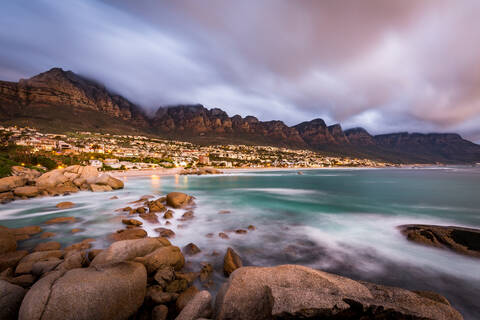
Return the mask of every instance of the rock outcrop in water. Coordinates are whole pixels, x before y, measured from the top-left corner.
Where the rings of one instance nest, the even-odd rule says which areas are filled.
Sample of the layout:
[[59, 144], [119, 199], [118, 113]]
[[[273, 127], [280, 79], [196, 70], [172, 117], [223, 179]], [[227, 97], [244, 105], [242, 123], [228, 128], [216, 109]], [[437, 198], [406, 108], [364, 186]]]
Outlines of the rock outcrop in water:
[[453, 251], [460, 254], [480, 258], [480, 229], [467, 228], [452, 226], [417, 225], [403, 225], [398, 227], [402, 234], [406, 236], [409, 241], [415, 242], [424, 245]]
[[[63, 195], [73, 193], [82, 190], [89, 190], [94, 192], [109, 191], [121, 189], [125, 186], [122, 181], [107, 174], [100, 174], [95, 167], [87, 166], [74, 165], [66, 168], [53, 170], [43, 174], [35, 170], [29, 169], [19, 170], [14, 167], [12, 171], [15, 175], [0, 179], [0, 203], [5, 203], [13, 200], [30, 198], [38, 196], [48, 196]], [[37, 172], [37, 174], [32, 173]]]

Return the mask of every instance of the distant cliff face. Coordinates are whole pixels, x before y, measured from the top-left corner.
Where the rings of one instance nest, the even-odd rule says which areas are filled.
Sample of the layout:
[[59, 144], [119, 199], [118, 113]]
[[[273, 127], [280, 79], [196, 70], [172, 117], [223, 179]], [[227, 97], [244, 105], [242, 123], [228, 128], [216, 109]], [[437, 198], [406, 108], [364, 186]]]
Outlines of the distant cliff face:
[[133, 120], [137, 123], [142, 123], [146, 124], [146, 120], [141, 109], [121, 96], [112, 94], [101, 85], [93, 81], [77, 75], [70, 71], [64, 71], [57, 67], [28, 79], [22, 79], [17, 83], [0, 81], [0, 103], [4, 105], [13, 105], [20, 108], [30, 106], [38, 107], [63, 106], [98, 111], [108, 115], [126, 120]]
[[396, 162], [421, 162], [425, 163], [440, 162], [480, 162], [480, 146], [463, 139], [457, 134], [441, 134], [397, 133], [372, 136], [364, 128], [355, 128], [344, 131], [339, 124], [328, 126], [321, 118], [307, 121], [291, 127], [280, 121], [260, 121], [252, 116], [242, 117], [238, 115], [231, 117], [219, 108], [208, 109], [201, 105], [181, 105], [159, 108], [153, 117], [149, 117], [137, 106], [121, 96], [111, 93], [103, 85], [70, 72], [58, 68], [54, 68], [31, 78], [14, 82], [0, 81], [0, 122], [7, 124], [29, 125], [57, 131], [85, 130], [124, 133], [146, 133], [203, 143], [228, 144], [256, 144], [315, 149], [340, 155], [373, 158]]

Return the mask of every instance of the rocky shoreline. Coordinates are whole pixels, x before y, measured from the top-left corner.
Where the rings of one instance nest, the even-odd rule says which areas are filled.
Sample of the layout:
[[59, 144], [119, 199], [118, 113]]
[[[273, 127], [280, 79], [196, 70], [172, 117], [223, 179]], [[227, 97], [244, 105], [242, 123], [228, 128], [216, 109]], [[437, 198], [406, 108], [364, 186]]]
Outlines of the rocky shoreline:
[[18, 166], [11, 167], [12, 175], [0, 179], [0, 203], [7, 203], [11, 201], [32, 198], [42, 196], [53, 196], [66, 195], [80, 191], [85, 191], [100, 192], [116, 190], [124, 188], [124, 183], [120, 180], [108, 174], [100, 174], [95, 166], [86, 166], [74, 165], [66, 168], [59, 168], [42, 174], [42, 173], [36, 170]]
[[[151, 196], [146, 196], [117, 211], [125, 227], [107, 237], [111, 244], [106, 249], [92, 249], [93, 239], [87, 239], [64, 248], [57, 242], [47, 240], [51, 237], [38, 226], [10, 229], [0, 226], [0, 288], [5, 294], [0, 297], [0, 319], [199, 319], [203, 318], [222, 319], [446, 319], [462, 319], [460, 313], [454, 309], [444, 297], [432, 292], [417, 292], [358, 281], [297, 265], [285, 265], [273, 267], [244, 267], [240, 256], [230, 247], [224, 253], [222, 270], [214, 266], [208, 260], [195, 267], [188, 260], [202, 250], [192, 243], [180, 248], [172, 244], [175, 234], [168, 227], [178, 208], [186, 211], [176, 220], [184, 222], [194, 219], [195, 198], [177, 191], [155, 199]], [[32, 235], [38, 235], [46, 241], [26, 250], [17, 250], [17, 241], [21, 241]], [[163, 226], [155, 229], [160, 237], [148, 237], [138, 217]], [[214, 274], [223, 275], [226, 281], [216, 295], [211, 289]], [[58, 217], [45, 223], [68, 223], [69, 217]], [[254, 225], [233, 231], [246, 233], [255, 230]], [[62, 201], [58, 206], [67, 207], [75, 204]]]

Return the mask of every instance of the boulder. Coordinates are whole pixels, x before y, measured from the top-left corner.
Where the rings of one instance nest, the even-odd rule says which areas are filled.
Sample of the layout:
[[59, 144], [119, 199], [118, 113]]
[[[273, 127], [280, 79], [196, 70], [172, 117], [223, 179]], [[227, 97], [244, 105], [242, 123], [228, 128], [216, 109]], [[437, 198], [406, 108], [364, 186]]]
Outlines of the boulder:
[[161, 287], [157, 285], [152, 285], [154, 286], [149, 286], [147, 289], [146, 297], [146, 301], [152, 302], [155, 304], [159, 304], [172, 302], [178, 298], [178, 294], [173, 292], [164, 292], [162, 288]]
[[224, 263], [223, 267], [224, 273], [227, 277], [234, 271], [239, 268], [243, 266], [240, 256], [231, 248], [229, 247], [224, 257]]
[[11, 174], [14, 176], [19, 176], [24, 177], [31, 181], [37, 178], [42, 175], [42, 173], [34, 169], [27, 168], [22, 166], [12, 166], [11, 169]]
[[17, 246], [17, 242], [15, 236], [15, 235], [10, 229], [3, 226], [0, 226], [0, 255], [8, 252], [12, 252], [16, 250]]
[[185, 262], [184, 257], [179, 248], [175, 246], [164, 246], [166, 247], [161, 247], [150, 253], [142, 257], [136, 258], [135, 261], [140, 262], [144, 264], [146, 268], [148, 273], [150, 274], [162, 267], [171, 267], [175, 270], [179, 270], [183, 267]]
[[16, 188], [24, 186], [27, 182], [27, 178], [19, 176], [10, 176], [8, 177], [0, 178], [0, 192], [5, 192], [10, 191]]
[[28, 254], [28, 251], [24, 250], [21, 250], [17, 251], [13, 251], [1, 254], [0, 257], [0, 271], [2, 271], [6, 269], [11, 267], [13, 268], [17, 265], [20, 260]]
[[441, 249], [450, 250], [463, 255], [480, 258], [480, 229], [466, 228], [462, 227], [450, 226], [420, 225], [403, 225], [398, 227], [403, 235], [410, 241], [427, 246], [435, 247]]
[[122, 223], [126, 225], [137, 226], [139, 226], [143, 224], [141, 221], [134, 219], [122, 219]]
[[61, 248], [61, 244], [59, 242], [51, 241], [52, 242], [48, 242], [40, 243], [35, 247], [33, 251], [37, 252], [41, 251], [58, 250]]
[[117, 230], [117, 232], [109, 235], [109, 239], [112, 241], [132, 240], [146, 238], [147, 236], [147, 232], [142, 229], [137, 228], [133, 229], [125, 229]]
[[168, 307], [164, 305], [157, 305], [159, 306], [155, 306], [152, 311], [152, 320], [166, 320], [168, 315]]
[[216, 319], [270, 319], [274, 318], [291, 319], [298, 318], [307, 319], [435, 319], [440, 320], [463, 319], [459, 312], [449, 305], [434, 299], [428, 298], [407, 290], [359, 282], [332, 274], [297, 265], [285, 265], [274, 267], [244, 267], [237, 270], [233, 273], [217, 294], [215, 307], [216, 311]]
[[108, 185], [90, 184], [89, 187], [92, 192], [106, 192], [114, 190]]
[[183, 221], [190, 220], [194, 218], [194, 212], [192, 211], [188, 211], [186, 212], [182, 215], [182, 219], [181, 220]]
[[197, 254], [201, 252], [200, 248], [193, 243], [189, 243], [185, 247], [184, 246], [182, 250], [185, 255], [193, 255]]
[[33, 235], [42, 232], [42, 228], [39, 226], [24, 226], [26, 227], [14, 228], [16, 229], [11, 229], [14, 234], [17, 235]]
[[166, 219], [172, 219], [173, 217], [173, 212], [172, 210], [168, 210], [164, 213], [163, 218]]
[[181, 311], [194, 297], [199, 291], [195, 286], [191, 286], [181, 293], [180, 293], [178, 298], [177, 299], [175, 304], [178, 311]]
[[38, 188], [34, 186], [25, 186], [21, 187], [18, 187], [13, 190], [15, 196], [22, 197], [29, 197], [29, 198], [38, 196], [40, 192], [39, 188]]
[[152, 212], [148, 212], [150, 213], [144, 213], [139, 215], [140, 217], [148, 222], [153, 223], [159, 223], [158, 217], [157, 217], [156, 213]]
[[178, 192], [170, 192], [172, 193], [167, 194], [166, 201], [167, 205], [168, 205], [174, 208], [181, 208], [186, 206], [192, 203], [193, 199], [192, 197], [184, 193]]
[[10, 202], [14, 200], [14, 196], [13, 192], [9, 191], [8, 192], [4, 192], [0, 193], [0, 204], [4, 204]]
[[90, 265], [93, 266], [124, 261], [132, 260], [137, 257], [142, 257], [150, 253], [159, 248], [170, 245], [170, 243], [167, 239], [159, 238], [146, 238], [142, 239], [118, 241], [110, 245], [110, 247], [99, 253], [94, 259]]
[[123, 262], [103, 267], [75, 269], [64, 272], [56, 271], [47, 275], [35, 283], [26, 295], [20, 307], [19, 320], [27, 320], [47, 319], [52, 320], [63, 319], [127, 319], [134, 314], [143, 303], [146, 291], [147, 277], [144, 267], [140, 264], [132, 262]]
[[64, 176], [63, 171], [64, 173], [64, 169], [56, 169], [51, 171], [50, 171], [43, 174], [39, 177], [36, 180], [36, 185], [38, 188], [45, 189], [54, 187], [68, 181], [68, 178]]
[[224, 232], [220, 232], [218, 235], [220, 238], [225, 239], [229, 239], [229, 236]]
[[34, 252], [27, 255], [20, 260], [15, 270], [15, 274], [23, 274], [30, 273], [34, 264], [39, 261], [48, 260], [50, 258], [59, 258], [63, 256], [63, 251], [59, 250], [51, 250], [49, 251], [44, 251]]
[[0, 280], [0, 319], [5, 320], [16, 320], [18, 317], [18, 311], [25, 295], [27, 291], [21, 287], [17, 285], [12, 284], [4, 280]]
[[167, 284], [175, 279], [175, 275], [174, 270], [173, 268], [169, 266], [164, 266], [166, 267], [159, 268], [156, 272], [154, 276], [155, 281], [158, 283], [160, 287], [165, 288]]
[[[188, 303], [183, 309], [177, 317], [176, 320], [195, 320], [201, 318], [209, 318], [212, 312], [211, 305], [212, 298], [210, 293], [204, 290], [197, 293]], [[240, 314], [235, 317], [230, 318], [232, 319], [239, 319]], [[252, 319], [258, 319], [256, 318], [249, 318]]]
[[108, 174], [104, 174], [94, 179], [96, 180], [90, 180], [96, 184], [101, 185], [107, 185], [111, 187], [113, 189], [121, 189], [124, 187], [124, 183], [120, 180], [111, 176]]
[[158, 232], [161, 237], [167, 238], [171, 238], [175, 237], [175, 232], [167, 228], [159, 227], [161, 228], [157, 228], [153, 230], [157, 232]]
[[96, 240], [92, 238], [86, 238], [88, 239], [84, 239], [80, 242], [72, 244], [64, 249], [66, 250], [64, 251], [81, 250], [85, 250], [90, 249], [92, 245], [91, 242], [93, 242]]
[[13, 284], [26, 288], [28, 288], [35, 282], [36, 278], [34, 275], [30, 274], [23, 274], [6, 280]]
[[75, 204], [72, 202], [67, 201], [65, 202], [61, 202], [56, 205], [57, 208], [62, 209], [67, 209], [72, 208]]
[[149, 212], [162, 212], [167, 210], [160, 199], [158, 199], [156, 200], [147, 202], [147, 205], [149, 209]]
[[188, 281], [184, 279], [177, 279], [175, 280], [174, 280], [167, 285], [165, 289], [165, 292], [170, 293], [179, 293], [185, 291], [188, 287]]
[[36, 276], [42, 276], [42, 275], [55, 269], [59, 264], [63, 262], [63, 260], [58, 258], [53, 257], [46, 260], [44, 260], [38, 261], [33, 264], [31, 269], [31, 273]]
[[79, 190], [74, 184], [68, 185], [58, 185], [54, 187], [49, 187], [44, 190], [50, 195], [52, 196], [65, 195], [69, 195], [67, 194], [78, 192]]

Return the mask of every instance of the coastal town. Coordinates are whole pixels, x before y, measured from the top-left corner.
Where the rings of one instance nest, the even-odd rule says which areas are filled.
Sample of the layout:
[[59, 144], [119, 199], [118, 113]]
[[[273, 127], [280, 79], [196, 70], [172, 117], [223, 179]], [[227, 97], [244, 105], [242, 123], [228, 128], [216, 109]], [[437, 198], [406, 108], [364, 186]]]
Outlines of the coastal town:
[[107, 133], [77, 132], [65, 134], [45, 133], [30, 127], [0, 127], [0, 135], [3, 146], [12, 145], [28, 148], [30, 153], [46, 156], [55, 160], [58, 167], [75, 164], [90, 165], [105, 170], [135, 170], [178, 167], [191, 168], [206, 166], [221, 168], [267, 168], [271, 167], [288, 168], [353, 167], [379, 167], [392, 166], [392, 164], [366, 159], [328, 156], [309, 150], [298, 150], [268, 146], [226, 145], [219, 145], [201, 146], [186, 142], [160, 139], [152, 137], [125, 135], [115, 135]]

